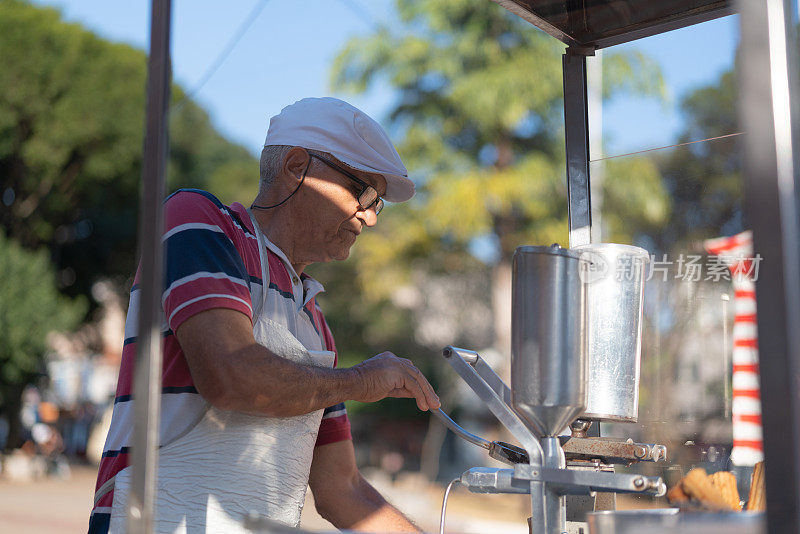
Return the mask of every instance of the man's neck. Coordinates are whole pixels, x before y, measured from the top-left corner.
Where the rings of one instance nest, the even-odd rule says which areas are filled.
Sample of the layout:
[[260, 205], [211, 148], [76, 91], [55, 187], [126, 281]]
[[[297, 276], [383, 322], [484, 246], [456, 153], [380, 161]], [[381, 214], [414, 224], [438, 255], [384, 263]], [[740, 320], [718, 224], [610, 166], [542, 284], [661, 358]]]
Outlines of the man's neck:
[[295, 260], [296, 254], [293, 235], [293, 226], [283, 214], [284, 212], [279, 207], [272, 210], [253, 209], [253, 214], [258, 228], [268, 240], [282, 251], [297, 274], [300, 275], [309, 263], [305, 263]]

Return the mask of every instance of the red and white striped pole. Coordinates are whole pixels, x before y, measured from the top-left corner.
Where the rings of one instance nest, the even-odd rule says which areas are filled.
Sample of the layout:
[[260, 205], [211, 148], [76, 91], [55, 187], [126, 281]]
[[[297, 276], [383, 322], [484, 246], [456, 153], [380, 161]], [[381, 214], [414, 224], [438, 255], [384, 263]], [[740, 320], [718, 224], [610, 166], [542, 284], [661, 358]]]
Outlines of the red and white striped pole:
[[733, 390], [732, 413], [733, 437], [732, 464], [739, 466], [753, 466], [758, 462], [763, 460], [763, 442], [759, 377], [759, 362], [756, 317], [755, 283], [753, 265], [753, 257], [752, 234], [749, 230], [739, 234], [705, 241], [704, 245], [709, 254], [719, 256], [730, 268], [732, 275], [731, 279], [734, 290], [734, 302], [735, 318], [733, 331], [732, 374]]

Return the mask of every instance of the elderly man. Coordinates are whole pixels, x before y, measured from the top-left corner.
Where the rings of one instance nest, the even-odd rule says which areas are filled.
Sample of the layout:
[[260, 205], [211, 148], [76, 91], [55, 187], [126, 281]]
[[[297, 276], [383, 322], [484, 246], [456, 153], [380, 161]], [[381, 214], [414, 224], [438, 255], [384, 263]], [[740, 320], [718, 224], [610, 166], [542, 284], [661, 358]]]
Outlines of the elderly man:
[[[315, 297], [324, 288], [303, 271], [312, 263], [346, 259], [359, 233], [375, 224], [385, 201], [407, 201], [415, 190], [398, 155], [381, 126], [357, 109], [333, 97], [296, 101], [271, 120], [262, 155], [260, 190], [249, 210], [237, 202], [228, 207], [204, 190], [180, 190], [165, 202], [166, 277], [162, 300], [164, 312], [161, 442], [156, 503], [156, 532], [241, 532], [247, 514], [255, 513], [289, 525], [298, 525], [307, 486], [311, 487], [319, 513], [339, 528], [370, 531], [419, 531], [411, 523], [358, 474], [344, 400], [371, 402], [388, 397], [413, 397], [421, 410], [436, 409], [440, 402], [427, 380], [411, 362], [386, 351], [351, 368], [337, 369], [334, 341]], [[89, 532], [124, 532], [131, 473], [128, 463], [133, 423], [132, 369], [136, 350], [136, 320], [140, 289], [135, 281], [131, 293], [125, 344], [113, 416], [100, 467]]]

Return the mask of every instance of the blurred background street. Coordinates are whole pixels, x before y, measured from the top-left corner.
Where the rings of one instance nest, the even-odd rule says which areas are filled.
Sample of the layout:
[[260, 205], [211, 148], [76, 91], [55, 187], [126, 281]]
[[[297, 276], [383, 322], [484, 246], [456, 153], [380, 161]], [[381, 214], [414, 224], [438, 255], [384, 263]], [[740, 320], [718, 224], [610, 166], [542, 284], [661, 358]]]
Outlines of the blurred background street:
[[42, 534], [58, 532], [85, 532], [88, 526], [88, 515], [93, 497], [96, 472], [95, 467], [84, 465], [76, 465], [71, 468], [72, 476], [66, 479], [52, 477], [36, 481], [0, 481], [0, 531], [8, 533], [19, 533]]

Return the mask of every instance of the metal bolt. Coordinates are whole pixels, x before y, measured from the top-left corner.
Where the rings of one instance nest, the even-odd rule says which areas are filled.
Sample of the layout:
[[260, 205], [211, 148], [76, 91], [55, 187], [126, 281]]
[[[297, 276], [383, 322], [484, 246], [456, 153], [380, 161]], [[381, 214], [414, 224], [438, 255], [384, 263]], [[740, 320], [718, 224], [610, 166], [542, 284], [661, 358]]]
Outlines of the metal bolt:
[[641, 445], [637, 445], [634, 449], [634, 454], [637, 459], [641, 459], [646, 457], [647, 453], [647, 449], [645, 446]]
[[633, 479], [633, 484], [636, 489], [642, 489], [645, 487], [646, 483], [643, 477], [637, 477]]

